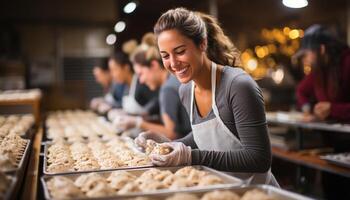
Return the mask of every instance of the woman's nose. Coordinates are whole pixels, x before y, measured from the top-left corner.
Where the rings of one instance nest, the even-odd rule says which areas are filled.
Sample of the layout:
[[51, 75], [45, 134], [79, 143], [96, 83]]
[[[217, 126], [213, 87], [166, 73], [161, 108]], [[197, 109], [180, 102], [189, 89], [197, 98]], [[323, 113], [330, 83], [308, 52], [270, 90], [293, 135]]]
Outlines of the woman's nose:
[[179, 62], [175, 56], [170, 56], [170, 66], [173, 67], [177, 66], [179, 63]]

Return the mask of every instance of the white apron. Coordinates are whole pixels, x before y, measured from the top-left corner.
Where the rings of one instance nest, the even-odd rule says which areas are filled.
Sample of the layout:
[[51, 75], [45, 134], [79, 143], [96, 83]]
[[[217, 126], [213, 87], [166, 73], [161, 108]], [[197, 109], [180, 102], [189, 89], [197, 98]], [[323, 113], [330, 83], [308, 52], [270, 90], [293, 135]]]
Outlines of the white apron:
[[122, 101], [122, 106], [123, 110], [130, 114], [139, 115], [140, 115], [146, 112], [144, 108], [137, 102], [135, 98], [135, 94], [137, 83], [137, 77], [138, 76], [134, 75], [130, 86], [129, 93], [128, 95], [123, 96]]
[[113, 105], [115, 102], [113, 95], [109, 92], [104, 96], [104, 100], [110, 105]]
[[[215, 118], [198, 124], [193, 125], [193, 117], [194, 95], [194, 82], [192, 82], [190, 117], [191, 124], [194, 140], [200, 150], [221, 151], [226, 151], [237, 150], [242, 149], [242, 145], [238, 138], [228, 129], [221, 119], [219, 113], [218, 109], [216, 105], [215, 97], [216, 85], [216, 73], [217, 65], [212, 61], [211, 79], [212, 95], [212, 108], [215, 114]], [[277, 182], [271, 172], [271, 168], [265, 173], [237, 173], [227, 172], [230, 174], [238, 178], [245, 180], [247, 184], [267, 184], [279, 187]]]

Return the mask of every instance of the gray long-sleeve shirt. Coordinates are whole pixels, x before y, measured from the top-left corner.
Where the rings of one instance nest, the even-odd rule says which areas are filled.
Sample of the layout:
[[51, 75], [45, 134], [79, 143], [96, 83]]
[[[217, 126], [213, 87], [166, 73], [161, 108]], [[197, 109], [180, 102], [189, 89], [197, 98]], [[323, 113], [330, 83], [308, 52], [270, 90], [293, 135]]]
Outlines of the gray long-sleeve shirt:
[[[271, 151], [270, 142], [268, 136], [267, 126], [265, 114], [263, 97], [261, 91], [255, 81], [246, 73], [242, 69], [225, 66], [223, 69], [221, 79], [216, 87], [216, 102], [221, 119], [228, 128], [240, 141], [243, 147], [242, 149], [227, 149], [227, 151], [215, 151], [199, 150], [193, 138], [193, 132], [182, 139], [176, 140], [184, 143], [192, 148], [192, 164], [196, 164], [205, 165], [222, 171], [239, 172], [265, 172], [271, 167]], [[179, 90], [181, 100], [187, 112], [190, 113], [191, 91], [191, 82], [186, 84], [182, 84]], [[207, 121], [215, 117], [213, 110], [205, 117], [200, 117], [194, 101], [193, 112], [193, 123], [196, 124]]]

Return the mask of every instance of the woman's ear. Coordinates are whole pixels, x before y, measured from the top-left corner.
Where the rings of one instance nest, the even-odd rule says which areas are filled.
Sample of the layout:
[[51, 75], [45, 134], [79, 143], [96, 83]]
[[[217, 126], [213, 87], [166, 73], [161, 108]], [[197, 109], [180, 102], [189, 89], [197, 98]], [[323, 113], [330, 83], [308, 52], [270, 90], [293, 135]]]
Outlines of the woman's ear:
[[207, 40], [205, 37], [200, 44], [199, 47], [201, 51], [206, 52], [207, 48]]
[[160, 66], [158, 62], [156, 60], [152, 60], [150, 63], [150, 68], [152, 69], [156, 69], [160, 68]]

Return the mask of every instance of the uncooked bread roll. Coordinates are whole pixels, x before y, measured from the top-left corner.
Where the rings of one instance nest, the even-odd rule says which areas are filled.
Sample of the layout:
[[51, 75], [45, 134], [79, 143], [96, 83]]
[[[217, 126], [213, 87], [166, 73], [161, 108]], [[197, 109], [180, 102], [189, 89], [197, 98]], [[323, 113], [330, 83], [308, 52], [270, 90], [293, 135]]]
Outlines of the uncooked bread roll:
[[211, 185], [220, 184], [224, 183], [222, 179], [219, 177], [215, 175], [207, 175], [203, 177], [202, 176], [198, 184], [198, 186], [206, 186]]
[[253, 189], [253, 190], [248, 191], [242, 196], [241, 200], [257, 200], [255, 199], [264, 200], [275, 200], [277, 199], [273, 197], [268, 195], [264, 192], [257, 189]]
[[[217, 191], [210, 192], [205, 194], [201, 199], [202, 200], [239, 200], [240, 198], [236, 193], [229, 191], [221, 191], [215, 190]], [[253, 199], [256, 200], [258, 199]]]
[[163, 155], [170, 154], [168, 153], [172, 152], [173, 149], [170, 147], [164, 145], [158, 144], [157, 143], [151, 152], [151, 154], [156, 154]]
[[108, 182], [110, 187], [116, 190], [119, 190], [123, 188], [126, 184], [131, 182], [135, 180], [136, 177], [132, 174], [124, 171], [114, 171], [116, 172], [112, 172], [110, 176], [107, 179]]
[[170, 189], [179, 189], [187, 187], [191, 187], [195, 185], [192, 183], [193, 182], [185, 178], [179, 177], [177, 177], [172, 184], [171, 183]]
[[58, 176], [51, 179], [47, 182], [47, 185], [51, 195], [55, 198], [60, 199], [65, 199], [82, 197], [84, 196], [82, 192], [79, 189], [79, 188], [74, 185], [73, 181], [68, 178], [60, 176]]
[[131, 182], [131, 183], [126, 184], [122, 189], [118, 191], [118, 194], [124, 194], [136, 192], [140, 192], [141, 191], [139, 186], [140, 185], [135, 182]]
[[161, 189], [165, 189], [166, 187], [162, 182], [151, 180], [150, 180], [143, 182], [140, 186], [141, 190], [145, 192], [153, 191]]
[[176, 194], [170, 197], [166, 198], [166, 200], [199, 200], [199, 198], [192, 194], [183, 193], [179, 193], [177, 194]]
[[191, 166], [186, 166], [188, 167], [184, 167], [176, 171], [175, 174], [177, 176], [183, 177], [187, 177], [189, 176], [191, 171], [193, 170], [197, 170], [195, 168]]

